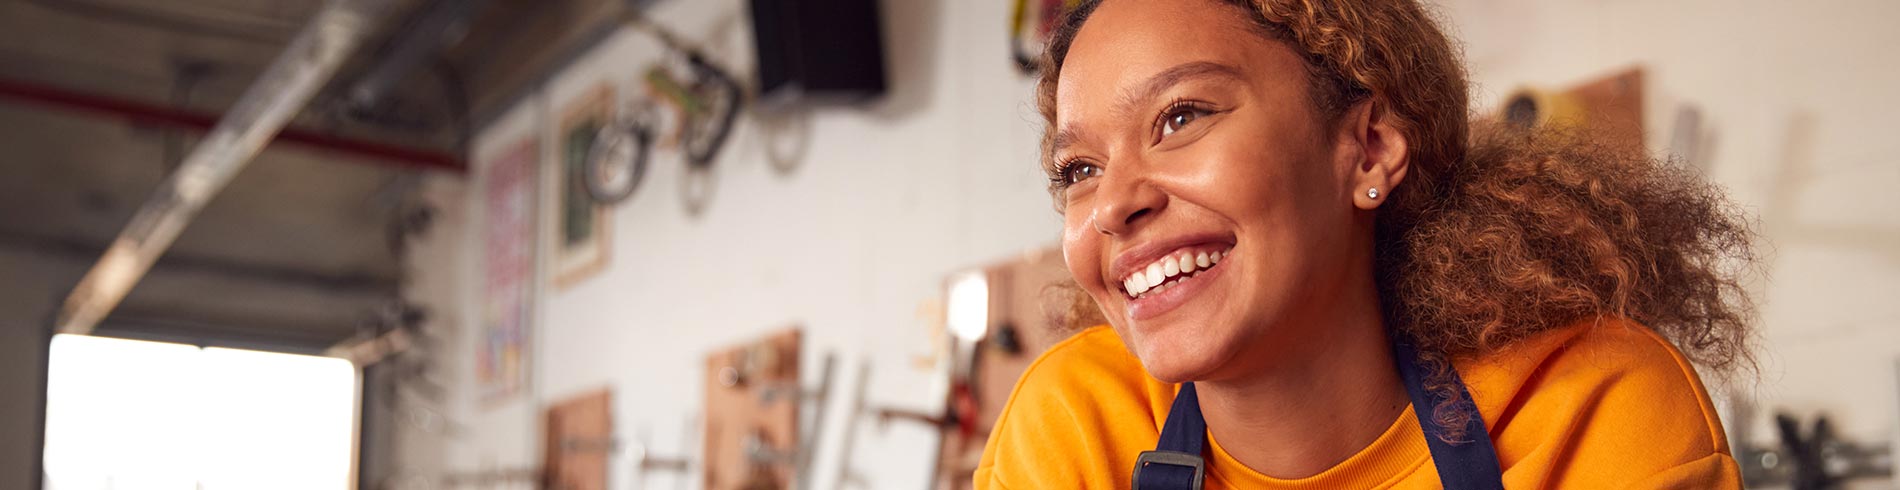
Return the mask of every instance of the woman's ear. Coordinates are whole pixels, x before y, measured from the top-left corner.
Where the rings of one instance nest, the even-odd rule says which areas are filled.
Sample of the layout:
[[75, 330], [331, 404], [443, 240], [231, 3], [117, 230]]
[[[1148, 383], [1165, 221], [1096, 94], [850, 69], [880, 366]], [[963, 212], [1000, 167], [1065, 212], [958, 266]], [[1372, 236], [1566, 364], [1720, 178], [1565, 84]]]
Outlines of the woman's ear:
[[1346, 178], [1355, 206], [1364, 210], [1375, 210], [1403, 180], [1409, 165], [1409, 144], [1385, 101], [1375, 96], [1355, 104], [1344, 117], [1339, 129], [1342, 143], [1358, 150], [1341, 153], [1349, 166]]

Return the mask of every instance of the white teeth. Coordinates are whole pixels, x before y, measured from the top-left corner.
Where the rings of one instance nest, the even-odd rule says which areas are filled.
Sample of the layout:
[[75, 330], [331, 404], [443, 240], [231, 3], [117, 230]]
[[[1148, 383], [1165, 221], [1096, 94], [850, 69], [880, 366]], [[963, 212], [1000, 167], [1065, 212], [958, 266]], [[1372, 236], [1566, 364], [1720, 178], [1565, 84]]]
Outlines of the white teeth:
[[1187, 252], [1181, 255], [1162, 258], [1131, 274], [1123, 282], [1124, 291], [1131, 297], [1141, 297], [1148, 293], [1166, 291], [1174, 282], [1163, 283], [1169, 278], [1188, 275], [1200, 270], [1207, 269], [1221, 260], [1223, 253], [1219, 251], [1205, 252]]

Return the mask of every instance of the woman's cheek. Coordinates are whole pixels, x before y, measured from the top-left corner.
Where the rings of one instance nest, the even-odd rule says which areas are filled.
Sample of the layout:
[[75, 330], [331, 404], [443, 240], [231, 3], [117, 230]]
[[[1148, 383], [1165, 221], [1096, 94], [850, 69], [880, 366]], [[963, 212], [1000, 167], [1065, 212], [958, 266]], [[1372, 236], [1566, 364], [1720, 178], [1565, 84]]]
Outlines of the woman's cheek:
[[1065, 214], [1064, 234], [1062, 243], [1065, 265], [1077, 283], [1091, 294], [1099, 297], [1098, 293], [1101, 288], [1099, 274], [1094, 272], [1099, 268], [1100, 255], [1096, 246], [1097, 236], [1088, 232], [1089, 226], [1083, 213], [1072, 210]]

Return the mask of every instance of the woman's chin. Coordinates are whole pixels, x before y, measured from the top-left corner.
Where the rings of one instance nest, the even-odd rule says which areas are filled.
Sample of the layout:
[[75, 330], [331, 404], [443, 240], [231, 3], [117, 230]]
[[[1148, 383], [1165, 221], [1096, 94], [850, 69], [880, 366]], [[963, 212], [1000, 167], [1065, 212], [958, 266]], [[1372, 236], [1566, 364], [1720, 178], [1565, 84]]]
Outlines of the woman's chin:
[[1176, 338], [1137, 339], [1133, 351], [1148, 373], [1157, 380], [1167, 383], [1178, 383], [1202, 379], [1215, 370], [1223, 360], [1216, 349], [1200, 343], [1206, 339]]

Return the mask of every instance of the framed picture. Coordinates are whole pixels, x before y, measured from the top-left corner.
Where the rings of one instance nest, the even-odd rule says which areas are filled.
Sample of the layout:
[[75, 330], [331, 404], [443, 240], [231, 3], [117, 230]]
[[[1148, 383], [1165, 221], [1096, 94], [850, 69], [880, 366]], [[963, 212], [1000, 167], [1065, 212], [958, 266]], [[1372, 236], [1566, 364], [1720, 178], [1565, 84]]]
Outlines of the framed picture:
[[499, 402], [522, 392], [527, 379], [527, 366], [532, 322], [536, 256], [539, 150], [535, 137], [526, 137], [483, 161], [483, 231], [481, 339], [476, 361], [478, 396], [485, 402]]
[[603, 84], [583, 93], [565, 105], [558, 120], [556, 143], [559, 200], [557, 207], [555, 271], [553, 283], [557, 289], [564, 289], [598, 273], [607, 266], [611, 241], [609, 208], [595, 201], [586, 190], [583, 179], [587, 156], [600, 129], [610, 122], [613, 113], [614, 95], [611, 86]]

